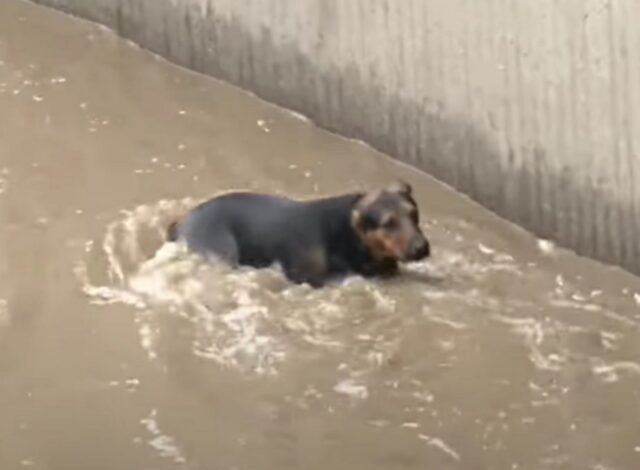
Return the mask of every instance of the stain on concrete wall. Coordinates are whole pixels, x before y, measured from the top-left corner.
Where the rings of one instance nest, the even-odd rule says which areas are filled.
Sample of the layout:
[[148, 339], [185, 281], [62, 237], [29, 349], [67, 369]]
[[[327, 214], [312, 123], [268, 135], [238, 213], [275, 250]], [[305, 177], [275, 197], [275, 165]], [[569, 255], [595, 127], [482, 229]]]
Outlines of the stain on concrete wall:
[[539, 0], [528, 2], [513, 0], [243, 0], [35, 0], [110, 26], [122, 35], [178, 63], [250, 89], [266, 99], [304, 113], [324, 127], [366, 141], [390, 155], [420, 167], [502, 215], [538, 233], [582, 253], [640, 272], [640, 194], [638, 190], [640, 134], [640, 31], [632, 19], [640, 17], [640, 3], [635, 0]]

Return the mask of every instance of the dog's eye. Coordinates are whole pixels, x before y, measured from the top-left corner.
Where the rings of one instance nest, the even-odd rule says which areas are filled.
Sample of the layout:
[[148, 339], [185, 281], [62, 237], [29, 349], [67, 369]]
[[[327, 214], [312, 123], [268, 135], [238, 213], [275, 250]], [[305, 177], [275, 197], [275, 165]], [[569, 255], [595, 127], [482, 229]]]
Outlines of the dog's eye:
[[383, 222], [382, 227], [386, 229], [393, 229], [397, 227], [397, 220], [394, 218], [389, 218]]
[[360, 220], [361, 226], [363, 228], [367, 230], [371, 230], [377, 228], [378, 224], [378, 223], [375, 217], [371, 214], [363, 214]]

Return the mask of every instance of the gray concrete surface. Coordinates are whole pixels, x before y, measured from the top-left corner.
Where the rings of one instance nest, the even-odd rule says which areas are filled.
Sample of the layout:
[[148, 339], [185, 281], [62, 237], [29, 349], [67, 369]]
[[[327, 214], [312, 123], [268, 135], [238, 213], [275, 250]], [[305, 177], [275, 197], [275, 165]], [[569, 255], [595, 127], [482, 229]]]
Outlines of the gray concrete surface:
[[634, 0], [542, 0], [523, 2], [512, 0], [354, 0], [347, 2], [328, 0], [34, 0], [103, 23], [136, 42], [180, 64], [247, 88], [264, 98], [306, 114], [323, 127], [364, 140], [395, 157], [422, 168], [500, 214], [534, 231], [539, 236], [556, 240], [582, 254], [617, 263], [637, 273], [640, 269], [637, 173], [638, 168], [640, 89], [640, 32], [630, 19], [640, 16], [640, 3]]

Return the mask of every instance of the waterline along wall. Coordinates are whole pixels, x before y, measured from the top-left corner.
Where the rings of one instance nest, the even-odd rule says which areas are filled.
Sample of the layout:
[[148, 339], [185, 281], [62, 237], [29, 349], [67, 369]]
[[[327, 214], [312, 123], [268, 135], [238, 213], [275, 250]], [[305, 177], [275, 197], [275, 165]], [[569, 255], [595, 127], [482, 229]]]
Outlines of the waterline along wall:
[[268, 100], [306, 114], [323, 127], [364, 140], [390, 155], [419, 167], [474, 198], [482, 204], [538, 234], [593, 257], [618, 264], [640, 274], [640, 147], [640, 28], [635, 27], [633, 18], [640, 18], [640, 3], [636, 0], [401, 0], [34, 0], [109, 26], [125, 37], [180, 64], [239, 85]]

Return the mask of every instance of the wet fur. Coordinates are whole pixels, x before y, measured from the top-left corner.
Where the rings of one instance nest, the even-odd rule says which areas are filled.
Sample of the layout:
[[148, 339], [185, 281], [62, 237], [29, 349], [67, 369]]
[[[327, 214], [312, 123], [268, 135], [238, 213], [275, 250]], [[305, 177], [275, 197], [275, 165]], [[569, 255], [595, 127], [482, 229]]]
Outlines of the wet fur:
[[[190, 250], [204, 256], [221, 259], [233, 266], [245, 265], [260, 268], [279, 263], [290, 281], [319, 287], [335, 276], [357, 273], [364, 276], [386, 276], [396, 272], [401, 258], [398, 246], [408, 246], [407, 237], [422, 237], [428, 250], [428, 243], [418, 228], [416, 219], [406, 223], [409, 212], [418, 212], [407, 185], [399, 189], [364, 193], [356, 193], [309, 201], [298, 201], [283, 197], [245, 192], [230, 193], [212, 199], [197, 206], [178, 223], [171, 224], [166, 234], [169, 241], [185, 241]], [[404, 232], [400, 233], [400, 223], [397, 230], [383, 234], [375, 223], [389, 216], [390, 211], [394, 217], [404, 220]], [[407, 214], [401, 213], [404, 206]]]

